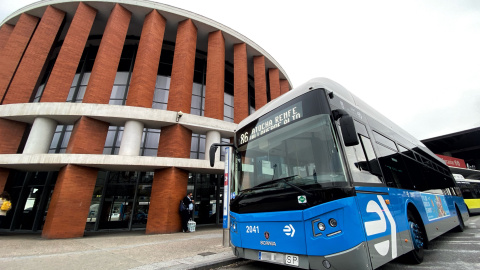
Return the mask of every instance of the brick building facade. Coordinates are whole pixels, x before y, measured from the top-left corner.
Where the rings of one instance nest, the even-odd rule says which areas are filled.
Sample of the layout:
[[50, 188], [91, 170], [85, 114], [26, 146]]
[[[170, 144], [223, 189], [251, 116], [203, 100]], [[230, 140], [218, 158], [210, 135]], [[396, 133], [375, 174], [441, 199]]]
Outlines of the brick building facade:
[[223, 162], [219, 162], [211, 169], [207, 160], [209, 143], [229, 141], [237, 124], [252, 112], [292, 88], [288, 77], [282, 68], [268, 53], [244, 36], [225, 26], [194, 13], [150, 1], [66, 1], [50, 0], [32, 4], [10, 15], [0, 26], [0, 189], [11, 193], [14, 207], [0, 229], [6, 232], [19, 230], [41, 231], [44, 238], [70, 238], [83, 236], [85, 230], [120, 229], [145, 229], [147, 233], [169, 233], [181, 230], [177, 203], [189, 190], [195, 193], [196, 204], [195, 217], [199, 223], [219, 223], [222, 209], [221, 205]]

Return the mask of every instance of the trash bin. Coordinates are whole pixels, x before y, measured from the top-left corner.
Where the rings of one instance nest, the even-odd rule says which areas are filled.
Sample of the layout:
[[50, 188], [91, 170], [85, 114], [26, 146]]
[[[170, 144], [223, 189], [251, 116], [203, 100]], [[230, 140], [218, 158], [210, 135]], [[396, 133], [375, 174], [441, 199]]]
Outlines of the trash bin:
[[188, 225], [188, 229], [190, 232], [194, 232], [195, 231], [196, 223], [196, 222], [190, 219], [188, 222], [187, 227]]

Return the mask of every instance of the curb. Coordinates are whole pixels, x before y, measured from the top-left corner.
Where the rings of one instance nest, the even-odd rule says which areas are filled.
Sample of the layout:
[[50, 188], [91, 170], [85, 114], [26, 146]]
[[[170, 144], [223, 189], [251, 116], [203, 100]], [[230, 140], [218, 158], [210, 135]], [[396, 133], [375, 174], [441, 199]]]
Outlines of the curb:
[[244, 260], [243, 258], [238, 258], [232, 255], [231, 257], [214, 261], [204, 263], [195, 265], [190, 268], [186, 268], [186, 269], [191, 270], [207, 270], [224, 266], [232, 264]]

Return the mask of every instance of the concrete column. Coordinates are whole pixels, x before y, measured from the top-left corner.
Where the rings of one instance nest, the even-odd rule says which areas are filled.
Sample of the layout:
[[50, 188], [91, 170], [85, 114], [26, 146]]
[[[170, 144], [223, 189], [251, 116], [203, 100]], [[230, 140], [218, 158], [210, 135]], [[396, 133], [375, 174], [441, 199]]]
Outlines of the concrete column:
[[130, 120], [125, 123], [123, 134], [119, 151], [119, 155], [133, 156], [137, 156], [139, 155], [144, 126], [144, 124], [138, 121]]
[[19, 18], [2, 51], [0, 51], [0, 102], [4, 96], [14, 74], [31, 38], [39, 20], [38, 18], [24, 13], [22, 13]]
[[98, 51], [83, 100], [84, 103], [108, 104], [112, 90], [125, 40], [131, 17], [131, 12], [126, 9], [119, 4], [116, 4], [109, 17], [107, 23]]
[[48, 153], [57, 125], [57, 122], [53, 120], [48, 118], [39, 117], [35, 119], [33, 124], [28, 138], [24, 149], [23, 154], [43, 154]]
[[244, 119], [249, 115], [248, 96], [248, 73], [247, 50], [246, 43], [234, 44], [234, 122], [238, 124], [238, 123]]
[[267, 102], [266, 83], [265, 64], [265, 60], [264, 56], [255, 56], [253, 59], [254, 63], [254, 67], [255, 101], [255, 110], [257, 110], [264, 106]]
[[80, 2], [78, 6], [65, 38], [46, 86], [42, 95], [41, 102], [65, 102], [67, 97], [83, 52], [97, 12], [95, 9], [81, 2]]
[[[210, 146], [214, 143], [220, 143], [221, 141], [221, 136], [220, 132], [216, 131], [208, 131], [206, 135], [205, 150], [205, 160], [209, 160], [210, 158], [210, 152], [209, 154]], [[215, 154], [215, 161], [219, 161], [220, 159], [220, 151], [218, 148]]]
[[30, 41], [28, 46], [9, 87], [5, 95], [3, 104], [24, 103], [29, 102], [35, 87], [39, 79], [44, 66], [53, 44], [55, 42], [66, 13], [51, 6], [48, 6], [45, 11]]

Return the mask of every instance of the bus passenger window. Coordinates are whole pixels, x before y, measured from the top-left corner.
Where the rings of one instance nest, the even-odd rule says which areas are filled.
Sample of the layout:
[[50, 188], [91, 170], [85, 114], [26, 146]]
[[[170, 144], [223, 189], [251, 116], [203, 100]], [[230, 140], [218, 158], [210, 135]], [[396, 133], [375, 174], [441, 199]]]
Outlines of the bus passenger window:
[[379, 151], [379, 162], [381, 166], [385, 179], [387, 186], [394, 187], [409, 189], [413, 189], [413, 185], [407, 172], [404, 163], [402, 156], [397, 152], [391, 149], [380, 144], [376, 144]]
[[[359, 134], [360, 140], [363, 143], [350, 147], [346, 147], [346, 152], [349, 165], [351, 169], [354, 182], [365, 183], [382, 183], [381, 179], [377, 176], [372, 173], [372, 163], [377, 162], [369, 139]], [[378, 170], [378, 166], [377, 164], [377, 172]], [[372, 149], [367, 149], [370, 147]]]

